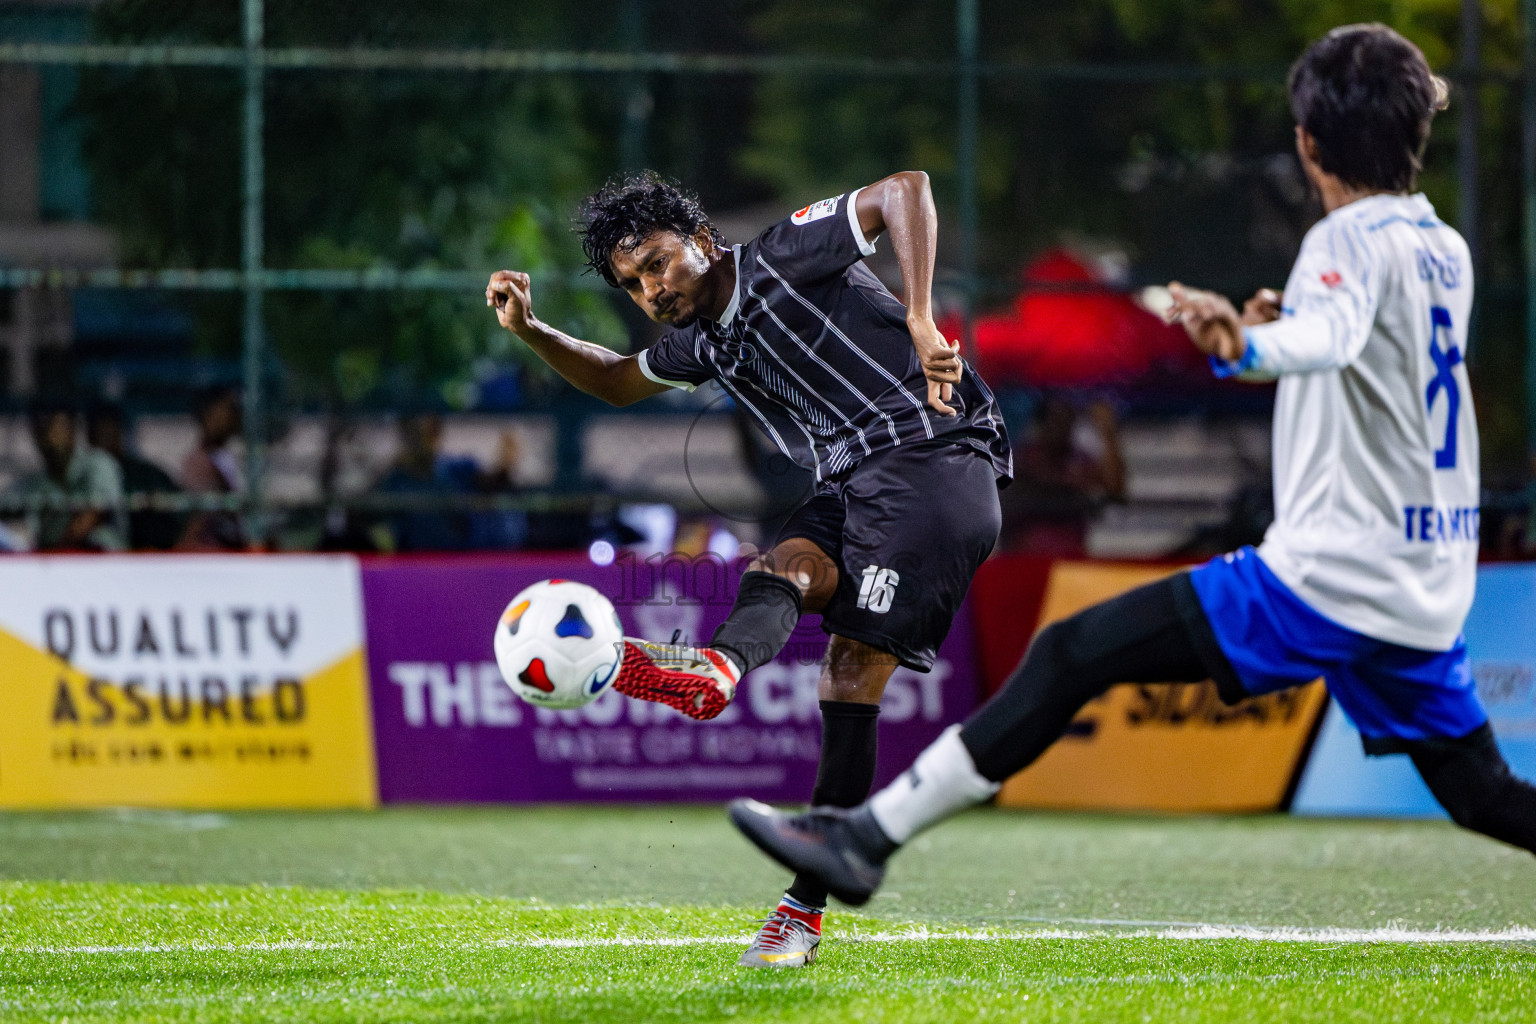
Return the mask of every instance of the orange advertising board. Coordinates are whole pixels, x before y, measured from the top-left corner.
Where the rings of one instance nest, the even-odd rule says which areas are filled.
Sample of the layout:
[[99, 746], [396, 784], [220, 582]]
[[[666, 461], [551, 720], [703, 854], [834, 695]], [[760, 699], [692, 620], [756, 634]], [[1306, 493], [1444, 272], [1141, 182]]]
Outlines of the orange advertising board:
[[[1175, 812], [1269, 811], [1281, 807], [1304, 756], [1328, 697], [1321, 682], [1227, 706], [1219, 699], [1214, 682], [1187, 684], [1118, 684], [1080, 711], [1063, 737], [1035, 763], [1005, 782], [998, 796], [999, 805], [1036, 808], [1141, 810]], [[1178, 570], [1174, 567], [1061, 561], [1053, 567], [1040, 614], [1039, 627]]]

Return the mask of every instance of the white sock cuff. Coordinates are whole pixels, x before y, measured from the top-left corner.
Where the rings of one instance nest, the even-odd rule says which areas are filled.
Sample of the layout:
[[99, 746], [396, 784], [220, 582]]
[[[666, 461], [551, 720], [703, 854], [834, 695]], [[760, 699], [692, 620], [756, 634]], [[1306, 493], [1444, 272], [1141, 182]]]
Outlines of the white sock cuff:
[[917, 759], [910, 768], [869, 801], [870, 811], [883, 832], [895, 843], [905, 843], [915, 834], [945, 818], [992, 796], [1001, 787], [980, 774], [959, 735], [961, 727], [957, 724], [946, 729]]

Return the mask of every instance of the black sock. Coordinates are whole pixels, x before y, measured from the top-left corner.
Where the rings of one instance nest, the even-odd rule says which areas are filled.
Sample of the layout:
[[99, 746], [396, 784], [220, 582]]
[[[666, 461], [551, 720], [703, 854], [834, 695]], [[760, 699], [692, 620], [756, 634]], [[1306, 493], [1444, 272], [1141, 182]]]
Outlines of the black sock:
[[[876, 771], [878, 705], [850, 702], [822, 700], [820, 704], [823, 725], [822, 752], [811, 802], [813, 806], [854, 807], [868, 796]], [[804, 875], [797, 875], [787, 894], [802, 904], [818, 908], [826, 906], [829, 893], [819, 882]]]
[[727, 620], [716, 630], [710, 646], [725, 653], [746, 673], [773, 660], [787, 642], [802, 613], [802, 598], [799, 588], [786, 579], [771, 573], [753, 570], [743, 574], [735, 604]]

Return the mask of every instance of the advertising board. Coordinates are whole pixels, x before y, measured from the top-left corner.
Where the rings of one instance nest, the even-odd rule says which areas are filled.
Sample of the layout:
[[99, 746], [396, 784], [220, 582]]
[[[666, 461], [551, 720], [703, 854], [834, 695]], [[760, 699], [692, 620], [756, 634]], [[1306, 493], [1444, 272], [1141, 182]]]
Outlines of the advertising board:
[[[819, 662], [826, 640], [814, 615], [802, 620], [780, 660], [752, 672], [725, 713], [711, 722], [697, 723], [664, 706], [628, 698], [610, 690], [587, 707], [566, 711], [538, 710], [518, 700], [502, 681], [491, 651], [494, 628], [506, 604], [521, 588], [544, 578], [562, 578], [591, 584], [613, 600], [628, 636], [705, 642], [729, 612], [741, 567], [712, 556], [639, 559], [625, 554], [609, 566], [596, 566], [583, 556], [508, 555], [465, 558], [374, 560], [363, 566], [381, 800], [388, 802], [719, 800], [739, 794], [792, 802], [808, 800], [820, 751]], [[974, 707], [976, 686], [968, 612], [963, 609], [928, 675], [899, 668], [885, 692], [879, 729], [881, 781], [895, 776], [947, 725], [962, 718]]]
[[376, 802], [357, 560], [347, 557], [273, 556], [89, 556], [0, 559], [0, 806], [13, 808], [121, 805], [225, 808], [370, 806]]

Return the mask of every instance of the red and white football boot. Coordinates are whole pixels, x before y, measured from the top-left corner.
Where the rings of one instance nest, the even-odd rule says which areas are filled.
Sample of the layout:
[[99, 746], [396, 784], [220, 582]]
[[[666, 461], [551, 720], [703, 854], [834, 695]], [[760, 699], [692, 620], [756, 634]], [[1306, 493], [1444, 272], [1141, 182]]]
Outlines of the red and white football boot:
[[626, 695], [667, 705], [698, 721], [716, 718], [732, 699], [740, 679], [740, 671], [727, 656], [710, 648], [672, 643], [666, 644], [625, 637], [622, 664], [612, 688]]
[[738, 961], [741, 966], [760, 968], [791, 968], [808, 966], [814, 961], [821, 941], [822, 912], [800, 904], [786, 895], [774, 912], [763, 922], [762, 926]]

